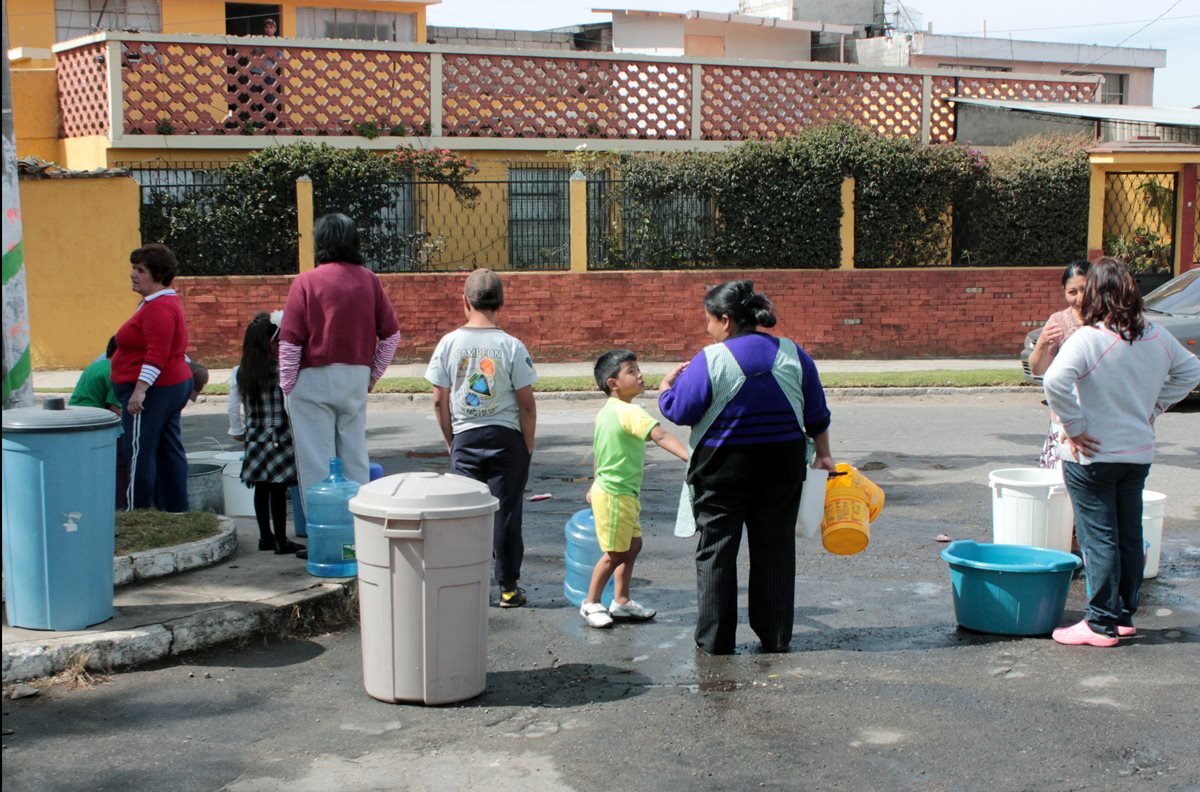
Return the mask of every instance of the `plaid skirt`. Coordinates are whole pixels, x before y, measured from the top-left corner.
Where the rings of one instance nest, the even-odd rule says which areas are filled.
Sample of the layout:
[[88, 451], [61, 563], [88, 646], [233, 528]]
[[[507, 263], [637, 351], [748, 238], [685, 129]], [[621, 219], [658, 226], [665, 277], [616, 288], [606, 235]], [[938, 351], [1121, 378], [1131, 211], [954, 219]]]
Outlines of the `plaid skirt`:
[[293, 438], [288, 417], [284, 410], [282, 393], [276, 387], [257, 403], [243, 397], [243, 407], [246, 419], [245, 450], [240, 478], [244, 483], [251, 485], [263, 483], [280, 484], [294, 484], [298, 481]]

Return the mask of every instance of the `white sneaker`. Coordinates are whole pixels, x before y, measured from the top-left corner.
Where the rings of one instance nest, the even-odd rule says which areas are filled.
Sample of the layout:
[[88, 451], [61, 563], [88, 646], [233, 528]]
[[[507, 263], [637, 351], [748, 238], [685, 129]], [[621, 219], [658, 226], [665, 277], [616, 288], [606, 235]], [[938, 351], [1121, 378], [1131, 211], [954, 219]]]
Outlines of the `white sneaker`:
[[642, 621], [651, 619], [655, 616], [657, 611], [654, 609], [644, 607], [635, 601], [631, 599], [623, 604], [619, 604], [614, 601], [610, 604], [609, 613], [612, 619], [617, 620]]
[[597, 628], [610, 628], [613, 624], [613, 619], [610, 615], [608, 610], [600, 603], [588, 603], [586, 602], [581, 605], [580, 615], [590, 627]]

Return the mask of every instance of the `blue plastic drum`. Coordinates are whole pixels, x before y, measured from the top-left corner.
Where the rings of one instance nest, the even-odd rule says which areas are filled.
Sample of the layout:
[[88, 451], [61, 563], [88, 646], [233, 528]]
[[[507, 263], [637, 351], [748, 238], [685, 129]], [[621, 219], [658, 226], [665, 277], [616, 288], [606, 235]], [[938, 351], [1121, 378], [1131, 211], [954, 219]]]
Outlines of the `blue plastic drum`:
[[[564, 595], [572, 605], [579, 608], [587, 594], [594, 568], [602, 554], [596, 538], [594, 514], [589, 508], [576, 512], [567, 522], [565, 528], [566, 537]], [[602, 594], [601, 602], [607, 606], [613, 600], [614, 582], [611, 577]]]
[[10, 625], [29, 629], [76, 630], [110, 619], [113, 614], [113, 563], [115, 530], [116, 442], [121, 430], [119, 418], [109, 410], [87, 407], [66, 407], [62, 398], [47, 400], [43, 409], [29, 408], [3, 411], [3, 561], [6, 614]]

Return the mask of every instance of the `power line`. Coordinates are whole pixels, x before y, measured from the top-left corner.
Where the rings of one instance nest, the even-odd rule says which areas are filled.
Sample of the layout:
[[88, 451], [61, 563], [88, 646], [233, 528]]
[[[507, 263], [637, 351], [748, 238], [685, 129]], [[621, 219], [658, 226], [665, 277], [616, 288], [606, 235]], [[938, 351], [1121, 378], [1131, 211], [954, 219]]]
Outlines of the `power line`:
[[1118, 48], [1135, 36], [1139, 34], [1164, 17], [1171, 11], [1183, 2], [1183, 0], [1175, 0], [1175, 2], [1155, 18], [1148, 22], [1136, 31], [1127, 36], [1116, 44], [1104, 51], [1094, 59], [1088, 63], [1083, 65], [1077, 69], [1071, 69], [1063, 74], [1069, 75], [1096, 63], [1109, 53]]

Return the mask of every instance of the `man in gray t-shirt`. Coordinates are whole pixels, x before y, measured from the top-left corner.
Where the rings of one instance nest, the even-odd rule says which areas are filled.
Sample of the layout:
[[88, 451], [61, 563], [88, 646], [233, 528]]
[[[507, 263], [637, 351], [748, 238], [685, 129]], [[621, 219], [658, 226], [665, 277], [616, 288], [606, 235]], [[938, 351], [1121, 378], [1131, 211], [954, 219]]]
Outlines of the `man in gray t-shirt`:
[[517, 586], [523, 554], [522, 521], [523, 495], [535, 442], [536, 408], [532, 387], [538, 378], [525, 344], [497, 327], [497, 316], [503, 304], [503, 286], [496, 272], [480, 268], [468, 276], [463, 296], [467, 323], [440, 339], [424, 376], [433, 386], [435, 413], [449, 452], [451, 472], [487, 483], [492, 494], [501, 501], [495, 517], [493, 550], [496, 580], [500, 588], [499, 607], [518, 607], [526, 603], [525, 593]]

